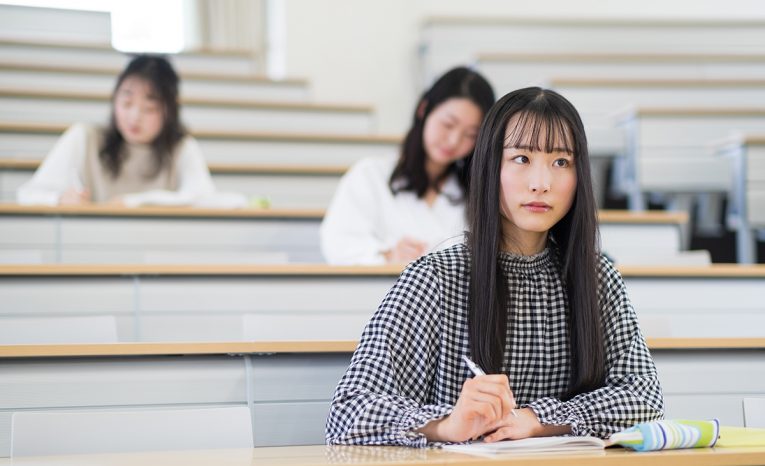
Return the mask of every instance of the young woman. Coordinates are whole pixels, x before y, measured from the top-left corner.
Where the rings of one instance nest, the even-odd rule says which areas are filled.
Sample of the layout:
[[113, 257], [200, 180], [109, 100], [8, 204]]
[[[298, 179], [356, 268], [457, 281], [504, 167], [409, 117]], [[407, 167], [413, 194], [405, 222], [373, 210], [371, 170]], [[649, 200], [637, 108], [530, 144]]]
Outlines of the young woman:
[[186, 133], [179, 120], [178, 87], [179, 79], [169, 62], [162, 57], [142, 55], [133, 59], [118, 78], [112, 98], [112, 115], [108, 127], [104, 128], [76, 123], [64, 133], [32, 178], [17, 191], [18, 203], [55, 205], [59, 204], [110, 203], [129, 206], [148, 204], [176, 205], [193, 203], [215, 192], [213, 183], [197, 142]]
[[[491, 108], [481, 129], [471, 169], [471, 182], [467, 208], [469, 229], [466, 242], [426, 256], [408, 266], [383, 301], [366, 328], [349, 367], [335, 391], [325, 431], [330, 444], [388, 444], [424, 446], [429, 442], [460, 442], [481, 437], [488, 441], [564, 434], [606, 436], [637, 423], [663, 417], [663, 398], [657, 374], [620, 274], [597, 250], [597, 222], [585, 134], [579, 115], [569, 102], [554, 92], [536, 87], [511, 92]], [[488, 375], [473, 377], [462, 356], [470, 356]]]
[[373, 264], [410, 262], [433, 249], [448, 246], [462, 240], [465, 225], [464, 204], [467, 186], [467, 170], [480, 124], [485, 114], [494, 102], [494, 94], [488, 82], [477, 73], [466, 68], [456, 68], [446, 73], [423, 94], [416, 109], [412, 126], [403, 142], [401, 154], [398, 161], [372, 158], [358, 161], [342, 179], [326, 214], [320, 230], [322, 252], [330, 264]]

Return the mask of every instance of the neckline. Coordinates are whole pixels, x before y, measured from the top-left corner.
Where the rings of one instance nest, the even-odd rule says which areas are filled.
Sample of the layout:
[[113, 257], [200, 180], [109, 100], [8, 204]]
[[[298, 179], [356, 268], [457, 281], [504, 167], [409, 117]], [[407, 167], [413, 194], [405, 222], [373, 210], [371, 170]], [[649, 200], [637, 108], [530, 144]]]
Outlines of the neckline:
[[500, 252], [498, 259], [503, 266], [512, 269], [519, 269], [530, 270], [543, 268], [551, 263], [551, 250], [549, 244], [541, 252], [531, 255], [523, 255], [510, 252]]

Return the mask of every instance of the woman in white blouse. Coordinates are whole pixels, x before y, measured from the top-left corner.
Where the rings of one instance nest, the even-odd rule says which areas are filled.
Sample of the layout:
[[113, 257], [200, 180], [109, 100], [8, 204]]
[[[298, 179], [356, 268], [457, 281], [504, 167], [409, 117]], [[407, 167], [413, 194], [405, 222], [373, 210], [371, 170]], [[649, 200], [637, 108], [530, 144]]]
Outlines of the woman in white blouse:
[[167, 60], [158, 56], [140, 55], [132, 60], [118, 78], [112, 98], [112, 116], [106, 128], [76, 123], [65, 132], [45, 159], [30, 181], [19, 188], [17, 196], [18, 203], [53, 205], [62, 204], [109, 203], [131, 207], [148, 204], [173, 205], [194, 204], [212, 195], [215, 191], [210, 174], [197, 143], [185, 130], [179, 120], [178, 90], [179, 78]]
[[362, 264], [366, 265], [409, 262], [432, 250], [441, 249], [461, 241], [465, 226], [464, 200], [468, 182], [468, 169], [481, 121], [494, 102], [494, 93], [489, 83], [479, 74], [467, 68], [460, 67], [451, 70], [438, 79], [421, 97], [416, 109], [412, 126], [403, 141], [401, 154], [398, 160], [364, 159], [355, 164], [341, 180], [321, 226], [321, 246], [325, 259], [332, 264]]

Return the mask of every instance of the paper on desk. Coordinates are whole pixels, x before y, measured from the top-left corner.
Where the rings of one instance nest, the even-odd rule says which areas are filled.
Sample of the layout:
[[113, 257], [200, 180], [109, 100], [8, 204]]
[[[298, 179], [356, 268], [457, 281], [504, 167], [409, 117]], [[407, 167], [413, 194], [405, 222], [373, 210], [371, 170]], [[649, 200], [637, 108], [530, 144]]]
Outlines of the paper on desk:
[[750, 428], [726, 426], [720, 427], [720, 437], [717, 443], [716, 447], [738, 447], [761, 446], [765, 446], [765, 429], [759, 428]]

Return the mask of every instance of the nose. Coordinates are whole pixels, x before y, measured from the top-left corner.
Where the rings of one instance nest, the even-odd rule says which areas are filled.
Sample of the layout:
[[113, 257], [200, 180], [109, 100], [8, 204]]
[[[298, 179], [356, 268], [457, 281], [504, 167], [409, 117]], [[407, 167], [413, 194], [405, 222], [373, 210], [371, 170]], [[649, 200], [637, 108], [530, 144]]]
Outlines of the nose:
[[458, 146], [461, 140], [462, 136], [460, 132], [461, 131], [452, 131], [448, 134], [447, 139], [447, 143], [450, 148], [454, 148]]
[[141, 116], [141, 109], [137, 106], [133, 106], [128, 110], [127, 114], [128, 118], [131, 123], [134, 123], [140, 120]]
[[540, 165], [531, 170], [529, 181], [529, 190], [535, 193], [545, 193], [550, 191], [551, 185], [551, 174], [549, 169], [545, 166]]

